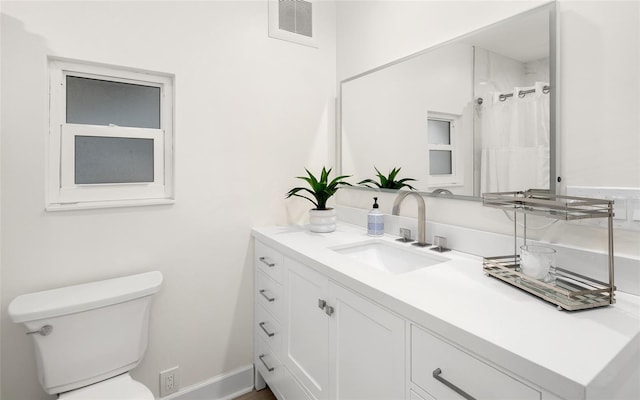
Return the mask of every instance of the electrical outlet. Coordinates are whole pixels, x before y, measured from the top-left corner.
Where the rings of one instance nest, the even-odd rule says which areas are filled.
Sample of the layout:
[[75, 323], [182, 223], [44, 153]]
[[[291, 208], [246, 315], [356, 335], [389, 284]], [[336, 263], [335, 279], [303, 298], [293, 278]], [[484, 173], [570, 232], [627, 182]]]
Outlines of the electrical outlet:
[[178, 366], [160, 372], [160, 397], [164, 397], [177, 392], [179, 388], [179, 383]]
[[[612, 200], [614, 201], [613, 210], [614, 210], [613, 225], [613, 229], [618, 229], [634, 231], [640, 231], [640, 188], [630, 187], [598, 187], [576, 186], [567, 186], [566, 191], [568, 195], [573, 196]], [[571, 221], [571, 223], [606, 228], [608, 223], [607, 219], [603, 218], [590, 218]]]

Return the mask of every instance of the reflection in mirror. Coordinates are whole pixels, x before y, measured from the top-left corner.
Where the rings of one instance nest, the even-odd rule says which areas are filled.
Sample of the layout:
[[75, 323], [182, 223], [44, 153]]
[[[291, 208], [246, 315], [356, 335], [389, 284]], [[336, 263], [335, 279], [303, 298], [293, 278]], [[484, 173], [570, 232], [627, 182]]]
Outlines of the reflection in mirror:
[[374, 166], [384, 174], [396, 167], [402, 167], [402, 178], [414, 178], [412, 185], [422, 192], [451, 193], [462, 198], [477, 197], [486, 192], [521, 190], [532, 188], [553, 190], [555, 129], [552, 123], [554, 98], [553, 84], [555, 63], [550, 50], [553, 46], [552, 5], [546, 5], [408, 57], [342, 81], [341, 88], [340, 160], [342, 172], [352, 175], [358, 181], [376, 176]]

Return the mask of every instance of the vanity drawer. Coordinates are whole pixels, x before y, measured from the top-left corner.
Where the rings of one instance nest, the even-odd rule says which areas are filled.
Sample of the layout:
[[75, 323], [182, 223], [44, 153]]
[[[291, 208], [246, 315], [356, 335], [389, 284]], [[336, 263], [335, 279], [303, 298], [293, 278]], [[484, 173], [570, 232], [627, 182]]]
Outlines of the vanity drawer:
[[262, 271], [265, 273], [278, 283], [282, 283], [283, 273], [283, 266], [284, 256], [276, 250], [269, 247], [261, 242], [257, 241], [255, 243], [255, 258], [254, 262], [257, 270]]
[[541, 393], [492, 367], [476, 358], [441, 340], [412, 324], [411, 329], [411, 381], [419, 387], [437, 399], [463, 399], [464, 397], [448, 386], [442, 379], [476, 399], [508, 399], [512, 400], [521, 399], [532, 400], [541, 398]]
[[271, 348], [262, 340], [259, 337], [256, 341], [256, 349], [254, 363], [256, 367], [262, 376], [269, 385], [272, 385], [274, 381], [277, 381], [277, 378], [280, 371], [284, 366], [280, 361], [280, 360]]
[[282, 321], [282, 316], [284, 311], [283, 298], [282, 294], [283, 292], [282, 286], [274, 281], [265, 274], [260, 271], [256, 271], [256, 282], [255, 291], [256, 305], [261, 306], [279, 321]]
[[282, 340], [282, 332], [280, 323], [269, 313], [262, 306], [258, 305], [256, 308], [256, 330], [258, 338], [270, 347], [277, 356], [281, 356]]
[[256, 368], [274, 393], [279, 399], [288, 400], [312, 400], [312, 399], [293, 376], [284, 364], [281, 363], [279, 358], [267, 344], [259, 338], [256, 342], [257, 345], [256, 350], [254, 363]]

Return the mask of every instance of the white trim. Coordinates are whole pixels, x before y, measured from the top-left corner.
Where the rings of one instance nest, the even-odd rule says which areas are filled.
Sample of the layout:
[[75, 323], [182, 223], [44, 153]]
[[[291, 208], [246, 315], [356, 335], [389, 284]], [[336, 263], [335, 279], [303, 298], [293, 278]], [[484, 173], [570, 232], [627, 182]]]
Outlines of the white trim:
[[99, 201], [87, 202], [52, 203], [45, 207], [45, 211], [51, 212], [96, 209], [112, 208], [131, 207], [145, 206], [164, 205], [171, 205], [175, 203], [175, 199], [170, 198], [164, 199], [150, 199], [128, 200]]
[[251, 364], [211, 378], [197, 384], [186, 387], [171, 395], [161, 398], [161, 400], [194, 400], [199, 399], [222, 400], [230, 400], [240, 396], [249, 392], [254, 389], [254, 372], [253, 365]]
[[311, 47], [318, 48], [316, 37], [317, 35], [317, 20], [316, 16], [318, 11], [315, 7], [319, 6], [315, 0], [304, 0], [312, 4], [312, 36], [310, 37], [300, 34], [293, 33], [279, 28], [279, 0], [268, 0], [268, 28], [269, 36], [273, 38], [289, 41]]
[[77, 60], [54, 57], [49, 57], [49, 63], [52, 71], [71, 72], [73, 76], [78, 76], [112, 81], [117, 82], [139, 84], [150, 86], [160, 87], [170, 85], [173, 78], [172, 74], [165, 73], [104, 64], [88, 62]]

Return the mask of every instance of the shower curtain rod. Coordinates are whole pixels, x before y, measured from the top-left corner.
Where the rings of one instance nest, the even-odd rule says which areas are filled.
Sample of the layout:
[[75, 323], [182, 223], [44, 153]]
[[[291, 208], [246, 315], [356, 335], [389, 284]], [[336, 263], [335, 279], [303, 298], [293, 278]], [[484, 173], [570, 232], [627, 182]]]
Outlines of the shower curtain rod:
[[[528, 94], [533, 93], [537, 90], [535, 89], [529, 89], [527, 90], [520, 90], [518, 93], [518, 97], [523, 98]], [[509, 97], [513, 97], [514, 93], [508, 93], [506, 94], [500, 94], [499, 97], [499, 101], [503, 102], [504, 101]], [[548, 94], [550, 91], [550, 85], [547, 85], [543, 86], [542, 91], [544, 94]], [[483, 102], [483, 98], [479, 97], [476, 101], [480, 106]]]

